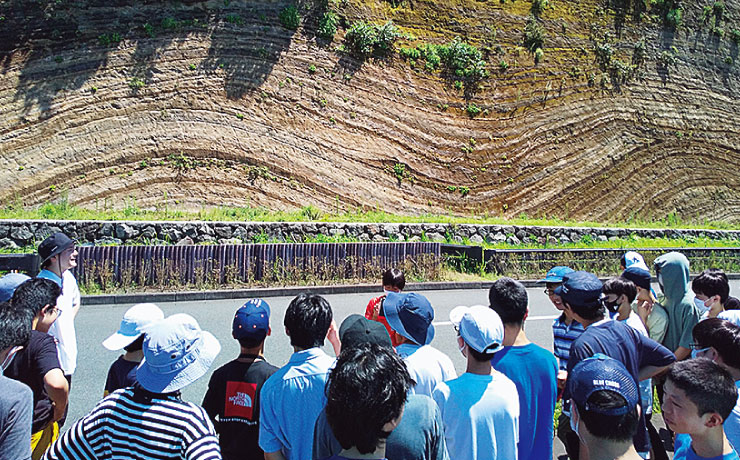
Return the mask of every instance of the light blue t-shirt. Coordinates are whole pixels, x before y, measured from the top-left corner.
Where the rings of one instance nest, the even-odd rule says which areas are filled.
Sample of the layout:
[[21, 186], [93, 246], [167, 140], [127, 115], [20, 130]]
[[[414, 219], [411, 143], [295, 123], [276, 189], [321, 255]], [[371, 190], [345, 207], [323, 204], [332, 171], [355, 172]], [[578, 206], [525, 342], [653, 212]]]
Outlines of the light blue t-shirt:
[[496, 353], [491, 361], [494, 368], [508, 377], [516, 386], [519, 397], [520, 414], [519, 421], [520, 430], [518, 448], [519, 460], [532, 460], [551, 459], [553, 450], [553, 418], [557, 395], [557, 381], [558, 363], [553, 354], [541, 347], [532, 343], [522, 346], [509, 346]]
[[736, 404], [728, 418], [724, 422], [723, 427], [727, 438], [731, 445], [737, 450], [740, 446], [740, 380], [735, 382], [738, 393], [738, 399]]
[[502, 373], [492, 370], [491, 375], [484, 375], [465, 373], [458, 378], [438, 384], [433, 392], [433, 398], [439, 407], [444, 426], [445, 440], [450, 458], [456, 460], [517, 460], [517, 445], [519, 434], [519, 399], [515, 384]]
[[326, 355], [319, 347], [294, 353], [287, 364], [265, 381], [260, 394], [260, 415], [259, 446], [265, 452], [269, 453], [281, 450], [287, 460], [311, 460], [312, 456], [314, 424], [326, 401], [324, 389], [329, 369], [334, 365], [335, 359]]
[[673, 460], [740, 460], [734, 449], [731, 453], [713, 457], [700, 457], [694, 452], [691, 446], [691, 438], [689, 434], [678, 434], [675, 439]]

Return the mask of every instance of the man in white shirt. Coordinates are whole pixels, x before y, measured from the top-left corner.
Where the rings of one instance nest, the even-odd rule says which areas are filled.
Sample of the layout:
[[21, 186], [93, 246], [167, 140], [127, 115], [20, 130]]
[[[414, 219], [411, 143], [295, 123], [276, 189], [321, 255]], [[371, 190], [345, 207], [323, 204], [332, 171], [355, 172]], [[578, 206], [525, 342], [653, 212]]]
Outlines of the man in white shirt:
[[[72, 376], [76, 368], [77, 352], [77, 344], [74, 320], [79, 310], [80, 304], [80, 293], [75, 277], [70, 270], [77, 266], [76, 258], [78, 253], [75, 247], [75, 241], [62, 233], [54, 233], [45, 239], [39, 246], [38, 251], [41, 258], [41, 270], [37, 277], [49, 279], [57, 283], [61, 288], [62, 292], [57, 301], [57, 307], [60, 313], [58, 318], [47, 332], [56, 339], [60, 365], [71, 388]], [[59, 427], [63, 426], [67, 414], [59, 422]]]
[[416, 384], [411, 390], [409, 394], [420, 394], [431, 396], [433, 390], [438, 383], [455, 378], [457, 374], [449, 357], [430, 345], [434, 335], [434, 328], [432, 324], [434, 313], [432, 306], [426, 297], [415, 293], [400, 293], [388, 292], [383, 307], [385, 316], [391, 329], [391, 337], [394, 343], [398, 344], [396, 350], [406, 363], [409, 373]]
[[495, 352], [503, 349], [504, 327], [498, 314], [488, 307], [478, 305], [473, 307], [457, 307], [450, 314], [450, 319], [458, 333], [457, 340], [459, 348], [467, 360], [466, 372], [458, 378], [438, 384], [433, 393], [433, 398], [439, 407], [443, 421], [448, 452], [451, 459], [460, 460], [518, 460], [519, 416], [520, 410], [518, 393], [515, 385], [508, 377], [492, 368], [491, 361]]

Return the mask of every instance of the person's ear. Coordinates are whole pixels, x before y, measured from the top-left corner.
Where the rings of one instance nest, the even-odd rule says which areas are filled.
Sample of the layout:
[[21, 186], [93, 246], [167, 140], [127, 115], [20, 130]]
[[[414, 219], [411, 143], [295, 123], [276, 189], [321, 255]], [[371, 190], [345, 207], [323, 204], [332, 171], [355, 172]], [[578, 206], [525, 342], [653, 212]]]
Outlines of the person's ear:
[[[265, 335], [270, 336], [271, 334], [271, 328], [268, 326], [267, 334]], [[287, 333], [287, 328], [286, 331]]]
[[385, 423], [382, 428], [382, 432], [389, 433], [396, 429], [400, 423], [402, 419], [404, 411], [404, 407], [402, 407], [401, 411], [398, 417], [390, 421]]
[[707, 414], [704, 415], [707, 416], [707, 417], [704, 424], [706, 427], [711, 428], [719, 426], [721, 427], [723, 423], [723, 419], [722, 418], [718, 413], [714, 412]]
[[706, 351], [702, 357], [710, 359], [716, 362], [720, 360], [720, 358], [719, 354], [715, 348], [710, 346], [708, 350]]
[[522, 319], [522, 322], [526, 321], [527, 318], [529, 313], [529, 309], [527, 309]]
[[45, 316], [49, 314], [50, 313], [50, 309], [53, 310], [54, 306], [52, 306], [49, 304], [48, 304], [41, 308], [42, 317], [43, 316]]
[[288, 337], [290, 337], [290, 333], [286, 325], [285, 328], [285, 332]]

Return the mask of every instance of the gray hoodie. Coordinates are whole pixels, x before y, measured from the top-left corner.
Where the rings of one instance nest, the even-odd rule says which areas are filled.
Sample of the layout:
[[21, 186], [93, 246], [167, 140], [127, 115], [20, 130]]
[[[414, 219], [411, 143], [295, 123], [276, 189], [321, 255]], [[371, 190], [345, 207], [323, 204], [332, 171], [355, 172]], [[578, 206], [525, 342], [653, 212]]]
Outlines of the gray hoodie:
[[683, 254], [676, 252], [670, 252], [655, 259], [654, 264], [665, 298], [664, 306], [668, 314], [668, 326], [662, 345], [675, 352], [678, 347], [690, 348], [692, 341], [692, 330], [699, 320], [700, 314], [693, 301], [694, 296], [689, 285], [689, 261]]

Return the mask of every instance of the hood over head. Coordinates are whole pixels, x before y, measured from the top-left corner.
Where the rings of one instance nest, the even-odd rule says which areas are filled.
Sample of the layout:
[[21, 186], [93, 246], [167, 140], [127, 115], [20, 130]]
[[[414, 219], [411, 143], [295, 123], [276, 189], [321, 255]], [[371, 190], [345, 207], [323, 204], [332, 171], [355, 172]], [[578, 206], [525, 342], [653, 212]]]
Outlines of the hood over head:
[[691, 292], [689, 284], [690, 280], [689, 269], [689, 262], [685, 255], [678, 252], [672, 252], [662, 255], [655, 259], [654, 265], [659, 278], [662, 282], [662, 289], [669, 307], [679, 302]]

